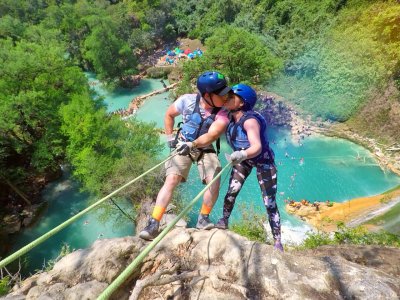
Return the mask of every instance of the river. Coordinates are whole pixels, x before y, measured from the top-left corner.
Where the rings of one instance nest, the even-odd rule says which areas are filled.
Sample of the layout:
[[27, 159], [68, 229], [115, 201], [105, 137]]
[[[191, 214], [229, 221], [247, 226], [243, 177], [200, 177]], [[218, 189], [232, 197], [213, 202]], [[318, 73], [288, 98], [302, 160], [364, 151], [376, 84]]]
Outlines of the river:
[[[400, 184], [400, 177], [380, 169], [375, 160], [367, 150], [346, 140], [321, 136], [307, 137], [302, 144], [292, 143], [289, 130], [281, 128], [269, 128], [268, 135], [275, 153], [278, 167], [278, 192], [277, 199], [281, 214], [283, 225], [303, 233], [309, 228], [302, 222], [285, 212], [284, 199], [320, 201], [328, 200], [340, 202], [353, 198], [378, 194]], [[116, 225], [114, 219], [104, 223], [100, 221], [96, 212], [92, 212], [33, 250], [29, 254], [29, 272], [42, 267], [44, 259], [48, 260], [57, 256], [63, 243], [67, 243], [74, 249], [87, 247], [97, 239], [131, 235], [134, 230], [132, 223], [129, 219]], [[90, 196], [79, 191], [80, 186], [71, 179], [68, 172], [64, 172], [64, 178], [50, 184], [43, 193], [43, 197], [49, 202], [49, 208], [36, 226], [25, 230], [13, 239], [14, 251], [61, 223], [80, 210], [86, 207]], [[88, 73], [88, 79], [94, 89], [103, 96], [110, 112], [120, 108], [126, 108], [132, 98], [163, 88], [160, 80], [144, 79], [139, 87], [131, 90], [119, 89], [111, 93], [104, 91], [92, 73]], [[257, 213], [265, 213], [256, 177], [253, 170], [237, 199], [231, 222], [239, 220], [244, 211], [249, 211], [249, 207]], [[163, 128], [163, 117], [166, 109], [169, 105], [168, 93], [162, 93], [146, 100], [135, 116], [139, 119], [155, 123], [157, 127]], [[203, 188], [198, 179], [197, 168], [192, 168], [188, 182], [182, 185], [181, 190], [185, 200], [190, 200]], [[226, 192], [229, 175], [227, 171], [222, 177], [222, 186], [219, 198], [211, 216], [212, 221], [217, 221], [222, 214], [223, 198]], [[226, 162], [223, 154], [232, 152], [222, 138], [220, 158], [223, 166]], [[200, 208], [199, 202], [190, 214], [189, 225], [193, 226]], [[129, 203], [121, 202], [127, 213], [132, 213]], [[169, 154], [166, 148], [159, 158]], [[285, 242], [285, 230], [282, 236]]]

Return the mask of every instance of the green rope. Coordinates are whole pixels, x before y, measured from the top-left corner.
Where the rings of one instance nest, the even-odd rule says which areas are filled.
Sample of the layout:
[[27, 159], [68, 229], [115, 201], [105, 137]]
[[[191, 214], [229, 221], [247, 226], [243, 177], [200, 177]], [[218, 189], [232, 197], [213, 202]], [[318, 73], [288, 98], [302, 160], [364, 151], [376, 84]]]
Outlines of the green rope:
[[175, 225], [194, 205], [197, 201], [206, 191], [222, 174], [232, 163], [228, 163], [216, 176], [211, 182], [207, 184], [203, 190], [190, 202], [174, 220], [169, 223], [167, 227], [146, 247], [132, 262], [98, 297], [97, 300], [104, 300], [109, 299], [112, 294], [118, 287], [124, 283], [134, 270], [143, 260], [149, 253], [161, 240]]
[[26, 253], [32, 249], [69, 225], [86, 213], [88, 212], [123, 189], [135, 182], [150, 172], [157, 168], [177, 154], [174, 154], [142, 174], [111, 193], [90, 206], [80, 212], [66, 221], [59, 225], [40, 237], [30, 243], [11, 255], [6, 258], [0, 262], [0, 269], [4, 267], [10, 263]]

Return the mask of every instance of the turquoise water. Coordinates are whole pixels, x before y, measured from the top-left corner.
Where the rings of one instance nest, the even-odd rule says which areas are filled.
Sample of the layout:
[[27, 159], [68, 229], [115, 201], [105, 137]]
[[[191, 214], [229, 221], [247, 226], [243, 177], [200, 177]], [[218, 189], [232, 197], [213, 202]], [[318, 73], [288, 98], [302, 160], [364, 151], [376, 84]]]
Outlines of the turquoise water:
[[[277, 199], [284, 225], [300, 229], [303, 233], [306, 227], [301, 221], [285, 212], [284, 207], [285, 199], [320, 201], [329, 200], [339, 202], [353, 198], [378, 194], [400, 184], [400, 177], [390, 173], [384, 173], [376, 164], [375, 160], [366, 149], [345, 140], [320, 136], [305, 139], [300, 147], [297, 143], [292, 143], [289, 131], [281, 128], [270, 128], [268, 134], [275, 153], [278, 166], [278, 192]], [[131, 221], [127, 219], [118, 226], [113, 219], [105, 223], [99, 221], [98, 212], [94, 211], [86, 215], [36, 248], [29, 252], [30, 262], [28, 270], [32, 271], [42, 267], [43, 261], [57, 257], [63, 243], [67, 243], [74, 249], [87, 247], [97, 239], [131, 235], [134, 229]], [[25, 230], [13, 238], [13, 251], [20, 248], [88, 206], [89, 195], [79, 191], [79, 185], [65, 174], [63, 178], [49, 185], [43, 193], [44, 197], [49, 203], [48, 209], [36, 226]], [[119, 89], [113, 92], [107, 92], [98, 84], [93, 87], [104, 97], [109, 111], [127, 107], [131, 99], [139, 95], [147, 94], [153, 90], [162, 88], [161, 81], [148, 79], [133, 90]], [[254, 171], [249, 177], [237, 199], [236, 205], [232, 215], [232, 222], [239, 220], [243, 211], [253, 207], [255, 212], [264, 213], [261, 195]], [[146, 100], [135, 116], [139, 120], [155, 123], [157, 127], [163, 128], [164, 112], [170, 104], [167, 93], [162, 93]], [[189, 201], [205, 187], [199, 182], [197, 167], [192, 167], [188, 182], [180, 186], [185, 198]], [[216, 221], [222, 214], [223, 198], [226, 192], [229, 178], [229, 171], [221, 176], [222, 185], [219, 197], [211, 216], [212, 221]], [[222, 165], [227, 164], [223, 153], [231, 153], [229, 146], [222, 140], [220, 157]], [[194, 225], [201, 203], [199, 202], [190, 214], [189, 224]], [[130, 203], [118, 201], [126, 211], [130, 211]], [[93, 74], [88, 73], [89, 83], [95, 80]], [[160, 157], [169, 155], [166, 148]], [[166, 140], [162, 134], [161, 139]], [[285, 239], [285, 231], [282, 238]], [[285, 157], [286, 152], [289, 157]]]
[[[305, 225], [297, 218], [287, 214], [284, 208], [284, 199], [291, 199], [297, 200], [306, 199], [310, 201], [324, 201], [328, 200], [340, 202], [354, 198], [378, 194], [400, 184], [400, 178], [392, 173], [382, 171], [370, 153], [364, 148], [346, 140], [321, 136], [308, 137], [302, 141], [301, 145], [292, 142], [290, 133], [287, 129], [275, 127], [269, 129], [268, 134], [272, 147], [275, 151], [278, 170], [278, 190], [277, 199], [281, 214], [283, 223], [289, 226], [301, 226]], [[233, 222], [240, 220], [243, 210], [248, 210], [249, 205], [255, 212], [265, 213], [259, 188], [254, 170], [246, 182], [238, 197], [232, 217]], [[137, 119], [149, 122], [155, 122], [158, 128], [163, 128], [164, 113], [171, 102], [167, 98], [169, 93], [164, 93], [147, 100], [136, 115]], [[180, 186], [186, 200], [189, 201], [199, 193], [204, 187], [199, 180], [197, 168], [193, 166], [187, 183]], [[221, 191], [211, 217], [214, 222], [222, 215], [223, 198], [226, 192], [229, 179], [229, 171], [221, 177]], [[232, 153], [229, 147], [222, 137], [220, 158], [222, 165], [226, 164], [224, 153]], [[200, 201], [191, 212], [189, 222], [193, 226], [202, 202]], [[165, 157], [169, 152], [166, 148], [160, 156]], [[176, 123], [182, 120], [178, 116]]]
[[[275, 152], [278, 171], [278, 189], [277, 200], [283, 224], [290, 226], [302, 226], [303, 224], [300, 220], [286, 213], [284, 199], [293, 199], [297, 201], [304, 199], [311, 201], [324, 201], [328, 200], [340, 202], [354, 198], [378, 194], [400, 184], [400, 178], [392, 173], [384, 173], [376, 164], [374, 159], [367, 150], [355, 144], [345, 140], [320, 136], [304, 139], [301, 147], [296, 143], [291, 143], [290, 131], [280, 128], [270, 128], [268, 135], [271, 141], [275, 141], [272, 145]], [[239, 220], [243, 211], [242, 206], [252, 206], [255, 212], [265, 213], [261, 195], [254, 169], [238, 196], [232, 216], [232, 221]], [[194, 197], [201, 189], [196, 168], [192, 168], [188, 183], [182, 187], [188, 198]], [[229, 179], [229, 171], [221, 177], [222, 185], [220, 195], [212, 214], [211, 219], [215, 221], [222, 215], [223, 198], [226, 192]], [[221, 152], [231, 153], [230, 147], [223, 141]], [[191, 216], [192, 225], [200, 208], [199, 203]], [[222, 165], [227, 164], [224, 155], [219, 154]], [[358, 155], [363, 159], [357, 160]], [[290, 157], [285, 157], [286, 152]]]
[[145, 101], [141, 107], [138, 110], [136, 117], [139, 120], [147, 122], [154, 122], [157, 128], [164, 128], [164, 115], [166, 110], [171, 103], [171, 101], [168, 97], [168, 92], [156, 95]]
[[[290, 133], [287, 129], [275, 127], [269, 128], [268, 135], [275, 153], [278, 170], [278, 190], [277, 199], [283, 223], [289, 226], [301, 226], [305, 224], [297, 218], [287, 214], [284, 208], [284, 200], [289, 199], [299, 200], [304, 199], [311, 201], [329, 201], [342, 202], [354, 198], [379, 194], [400, 184], [400, 177], [390, 172], [383, 172], [372, 155], [365, 148], [346, 140], [321, 136], [322, 135], [305, 138], [300, 144], [292, 141]], [[247, 180], [237, 199], [232, 216], [232, 221], [239, 220], [243, 211], [242, 205], [251, 205], [256, 212], [265, 212], [254, 170]], [[138, 111], [136, 118], [150, 122], [156, 122], [156, 127], [164, 128], [163, 120], [165, 111], [170, 103], [163, 98], [167, 95], [162, 94], [149, 100]], [[197, 168], [192, 167], [188, 182], [180, 186], [185, 200], [189, 201], [199, 193], [204, 187], [199, 180]], [[222, 214], [223, 198], [226, 192], [229, 179], [229, 171], [221, 177], [222, 186], [219, 197], [213, 211], [211, 219], [216, 222]], [[220, 158], [222, 165], [226, 164], [224, 153], [231, 153], [230, 148], [222, 137]], [[199, 202], [190, 214], [190, 224], [194, 225], [201, 203]], [[166, 148], [162, 156], [169, 155]], [[176, 122], [180, 121], [179, 117]]]
[[[32, 272], [38, 269], [42, 269], [43, 263], [58, 256], [60, 252], [62, 245], [66, 243], [73, 249], [85, 248], [91, 245], [96, 239], [118, 237], [132, 235], [134, 231], [134, 227], [132, 223], [129, 219], [124, 220], [123, 226], [119, 223], [117, 227], [114, 219], [104, 222], [99, 222], [99, 213], [101, 213], [101, 206], [89, 212], [73, 223], [44, 242], [27, 253], [22, 259], [27, 258], [28, 264], [24, 269], [24, 272]], [[21, 232], [10, 241], [13, 245], [11, 252], [18, 250], [30, 242], [44, 234], [87, 207], [91, 198], [89, 194], [80, 192], [78, 183], [71, 179], [69, 172], [64, 172], [63, 177], [56, 181], [49, 184], [42, 193], [43, 197], [48, 203], [48, 208], [36, 225]], [[130, 202], [119, 199], [117, 203], [129, 212]]]
[[[284, 199], [293, 199], [297, 201], [304, 199], [311, 201], [329, 201], [341, 202], [354, 198], [379, 194], [400, 184], [400, 177], [390, 172], [383, 172], [372, 155], [365, 148], [346, 140], [321, 136], [306, 137], [300, 144], [292, 141], [289, 130], [281, 127], [269, 128], [268, 135], [271, 145], [275, 152], [278, 171], [278, 190], [277, 199], [283, 223], [290, 226], [301, 226], [305, 224], [294, 216], [287, 214], [284, 208]], [[233, 222], [239, 220], [244, 209], [248, 210], [250, 205], [255, 212], [265, 213], [261, 196], [254, 169], [237, 198], [232, 218]], [[150, 99], [139, 109], [136, 118], [149, 122], [155, 122], [157, 127], [164, 128], [163, 121], [165, 111], [170, 104], [166, 98], [168, 93], [164, 93]], [[193, 166], [187, 183], [180, 186], [184, 196], [189, 201], [199, 193], [204, 187], [199, 180], [197, 168]], [[211, 217], [214, 222], [222, 215], [223, 198], [226, 192], [229, 179], [230, 170], [221, 176], [221, 191]], [[223, 153], [231, 153], [231, 149], [222, 137], [220, 159], [223, 166], [227, 163]], [[190, 226], [194, 224], [202, 202], [198, 202], [190, 215]], [[161, 156], [165, 157], [169, 152], [166, 148]], [[178, 116], [176, 123], [182, 120]], [[165, 140], [164, 136], [160, 137]]]
[[[109, 112], [114, 111], [120, 109], [126, 109], [131, 101], [135, 97], [147, 94], [155, 90], [159, 90], [163, 88], [161, 81], [157, 79], [142, 79], [140, 85], [132, 89], [118, 88], [113, 91], [107, 91], [103, 86], [96, 78], [94, 73], [89, 72], [85, 72], [88, 79], [90, 85], [95, 92], [99, 95], [104, 96], [104, 101], [107, 105], [107, 109]], [[168, 79], [163, 81], [168, 85]]]

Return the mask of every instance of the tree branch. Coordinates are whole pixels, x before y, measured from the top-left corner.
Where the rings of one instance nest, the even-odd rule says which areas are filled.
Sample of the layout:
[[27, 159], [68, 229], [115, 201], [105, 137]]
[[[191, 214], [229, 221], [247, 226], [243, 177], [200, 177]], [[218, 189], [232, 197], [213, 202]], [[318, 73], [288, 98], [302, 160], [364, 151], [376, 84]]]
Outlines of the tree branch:
[[168, 284], [176, 281], [180, 281], [190, 279], [197, 276], [208, 277], [201, 274], [200, 271], [191, 271], [185, 272], [171, 276], [162, 278], [159, 278], [164, 275], [171, 275], [176, 272], [179, 266], [175, 266], [173, 269], [160, 271], [142, 280], [138, 280], [128, 300], [135, 300], [139, 299], [139, 297], [143, 289], [149, 286], [159, 286]]

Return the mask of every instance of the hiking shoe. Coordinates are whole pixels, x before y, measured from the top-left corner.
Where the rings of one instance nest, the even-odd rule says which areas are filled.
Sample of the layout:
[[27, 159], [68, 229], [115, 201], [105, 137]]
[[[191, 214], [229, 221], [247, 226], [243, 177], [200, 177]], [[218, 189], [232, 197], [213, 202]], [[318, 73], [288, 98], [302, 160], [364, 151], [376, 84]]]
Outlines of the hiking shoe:
[[155, 220], [154, 218], [150, 218], [148, 222], [148, 225], [140, 232], [139, 237], [145, 240], [153, 240], [158, 234], [159, 225], [159, 221]]
[[221, 218], [215, 225], [216, 228], [220, 229], [224, 229], [224, 230], [228, 229], [228, 219], [224, 218]]
[[274, 249], [279, 251], [283, 253], [284, 251], [283, 247], [280, 241], [276, 241], [274, 245]]
[[210, 221], [209, 216], [210, 215], [204, 215], [200, 214], [198, 218], [198, 220], [196, 226], [197, 229], [209, 230], [213, 228], [214, 228], [214, 224]]

